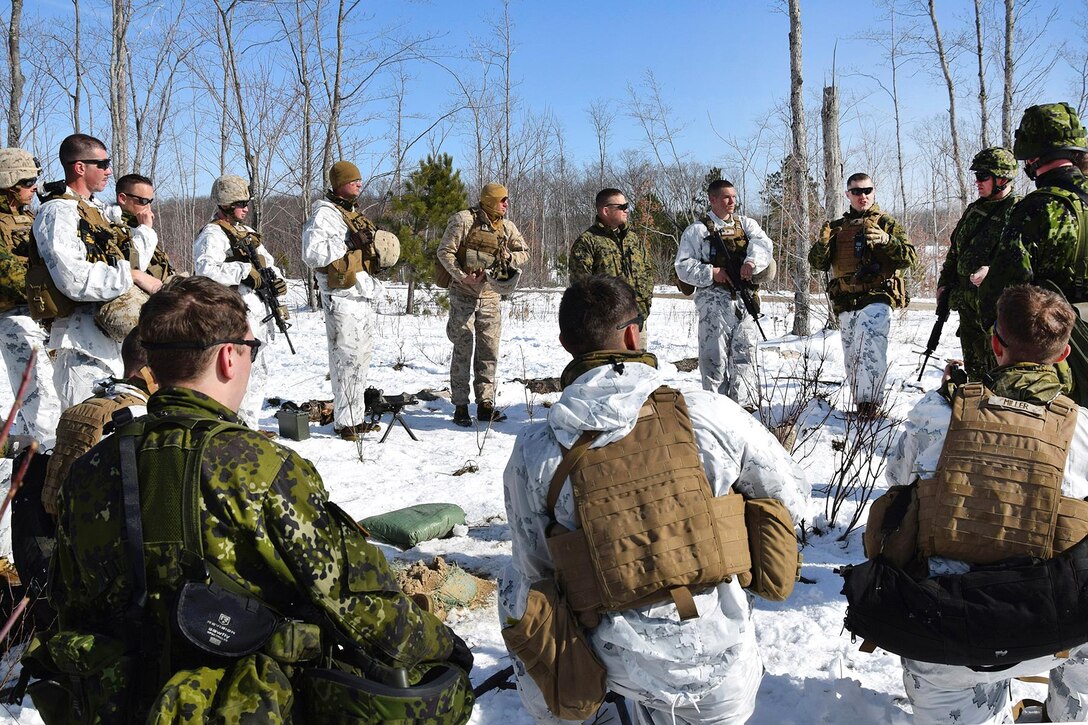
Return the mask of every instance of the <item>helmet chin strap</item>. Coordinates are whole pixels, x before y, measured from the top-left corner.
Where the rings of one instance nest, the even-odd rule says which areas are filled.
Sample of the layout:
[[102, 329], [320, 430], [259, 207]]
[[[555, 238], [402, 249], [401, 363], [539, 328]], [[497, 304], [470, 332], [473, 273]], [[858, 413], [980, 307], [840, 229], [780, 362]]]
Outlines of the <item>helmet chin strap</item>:
[[991, 193], [981, 198], [987, 199], [991, 199], [1001, 194], [1007, 187], [1011, 181], [1011, 179], [1004, 179], [1004, 183], [998, 183], [1001, 177], [992, 176], [993, 182], [993, 187]]

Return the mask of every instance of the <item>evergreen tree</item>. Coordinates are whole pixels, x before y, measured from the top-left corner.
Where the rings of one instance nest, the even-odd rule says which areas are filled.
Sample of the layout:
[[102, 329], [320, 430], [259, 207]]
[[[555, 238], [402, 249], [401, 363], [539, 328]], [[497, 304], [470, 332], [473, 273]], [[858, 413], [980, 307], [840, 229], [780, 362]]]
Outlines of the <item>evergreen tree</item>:
[[416, 283], [433, 283], [437, 249], [450, 216], [467, 207], [467, 196], [459, 172], [453, 168], [452, 157], [446, 153], [436, 156], [430, 155], [419, 163], [419, 167], [408, 176], [403, 193], [393, 201], [393, 212], [402, 219], [398, 234], [401, 245], [400, 265], [407, 274], [409, 284], [406, 309], [407, 314], [414, 314], [414, 292]]

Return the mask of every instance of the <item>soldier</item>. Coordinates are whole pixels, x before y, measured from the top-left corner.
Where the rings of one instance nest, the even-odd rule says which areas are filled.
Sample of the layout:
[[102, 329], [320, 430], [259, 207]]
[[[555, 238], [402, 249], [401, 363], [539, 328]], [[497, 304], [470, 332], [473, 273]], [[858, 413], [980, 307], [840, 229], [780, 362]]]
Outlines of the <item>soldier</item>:
[[1088, 182], [1078, 165], [1083, 161], [1088, 145], [1088, 134], [1073, 108], [1064, 102], [1032, 106], [1026, 109], [1016, 133], [1013, 150], [1016, 159], [1024, 161], [1025, 173], [1035, 181], [1036, 190], [1026, 195], [1013, 210], [993, 256], [991, 268], [980, 289], [980, 311], [983, 325], [988, 326], [995, 321], [995, 302], [1005, 288], [1011, 285], [1026, 282], [1057, 289], [1072, 303], [1088, 301], [1088, 289], [1085, 282], [1088, 270], [1083, 248], [1078, 255], [1078, 245], [1088, 205]]
[[738, 296], [729, 277], [730, 271], [754, 296], [758, 291], [758, 282], [773, 274], [773, 243], [753, 218], [735, 214], [738, 194], [731, 182], [720, 179], [712, 182], [707, 191], [710, 210], [703, 218], [687, 227], [682, 235], [675, 262], [675, 270], [679, 280], [695, 288], [695, 302], [699, 317], [699, 364], [703, 388], [726, 395], [749, 411], [754, 411], [760, 402], [756, 367], [757, 331], [754, 319]]
[[373, 242], [377, 227], [354, 206], [362, 187], [361, 175], [355, 164], [339, 160], [329, 171], [330, 188], [318, 203], [303, 230], [302, 243], [303, 261], [316, 272], [325, 318], [329, 353], [330, 377], [334, 401], [334, 429], [344, 440], [355, 440], [366, 430], [364, 394], [372, 349], [377, 300], [383, 288], [380, 282], [368, 272], [364, 252]]
[[[1060, 552], [1059, 538], [1075, 544], [1086, 532], [1064, 533], [1068, 521], [1085, 521], [1088, 486], [1082, 461], [1088, 457], [1088, 416], [1063, 394], [1054, 364], [1067, 356], [1075, 312], [1057, 293], [1026, 284], [1007, 288], [996, 304], [998, 318], [991, 336], [991, 348], [1000, 367], [990, 371], [983, 384], [950, 385], [927, 394], [911, 412], [906, 425], [889, 456], [887, 476], [890, 485], [905, 485], [918, 480], [918, 544], [924, 572], [931, 576], [962, 576], [972, 564], [987, 564], [1017, 557], [1047, 557]], [[1083, 721], [1088, 715], [1088, 645], [1067, 652], [985, 670], [903, 658], [904, 684], [917, 723], [1003, 723], [1007, 720], [1010, 679], [1051, 670], [1046, 710], [1050, 722]], [[1020, 629], [1043, 644], [1052, 641], [1041, 611], [1053, 611], [1025, 590], [1008, 606], [1020, 614], [1021, 622], [1003, 621], [1001, 629], [1011, 638]], [[956, 504], [964, 500], [992, 501], [994, 514]], [[1044, 596], [1062, 588], [1061, 582], [1043, 580]], [[1004, 579], [1011, 582], [1020, 575], [1010, 570]], [[980, 589], [977, 601], [987, 600], [987, 591]], [[1046, 509], [1060, 506], [1061, 518]], [[949, 644], [948, 651], [958, 650], [959, 643]], [[1053, 497], [1041, 492], [1058, 488]]]
[[[151, 207], [154, 200], [154, 187], [150, 178], [137, 174], [129, 174], [122, 177], [115, 182], [117, 204], [108, 207], [108, 215], [111, 221], [120, 225], [130, 240], [134, 235], [142, 233], [155, 236], [156, 245], [146, 272], [163, 282], [168, 281], [175, 273], [163, 245], [158, 239], [153, 229], [155, 215]], [[122, 251], [129, 251], [123, 247]]]
[[[205, 722], [240, 718], [260, 722], [418, 721], [429, 706], [429, 723], [464, 723], [471, 713], [470, 650], [452, 631], [402, 593], [385, 558], [344, 511], [331, 502], [312, 463], [240, 424], [237, 413], [259, 343], [248, 329], [248, 307], [239, 294], [206, 278], [175, 278], [143, 307], [140, 330], [152, 370], [163, 387], [148, 399], [148, 416], [126, 425], [77, 462], [61, 490], [55, 575], [49, 589], [60, 620], [55, 645], [76, 639], [83, 644], [46, 659], [32, 653], [25, 663], [35, 672], [67, 683], [49, 691], [51, 708], [44, 708], [32, 686], [39, 712], [70, 715], [73, 699], [102, 722]], [[239, 646], [243, 638], [249, 651], [226, 660], [214, 653]], [[89, 661], [108, 662], [107, 667], [79, 667]], [[414, 685], [429, 680], [431, 696]], [[73, 698], [58, 697], [57, 692], [76, 692]]]
[[[733, 489], [747, 496], [772, 497], [784, 502], [795, 521], [805, 514], [809, 488], [802, 473], [774, 437], [723, 395], [700, 391], [681, 394], [665, 386], [654, 355], [638, 349], [638, 305], [632, 288], [616, 277], [596, 276], [577, 282], [564, 292], [559, 311], [560, 343], [574, 357], [562, 374], [563, 393], [546, 420], [535, 424], [519, 435], [504, 474], [504, 495], [513, 538], [511, 562], [500, 577], [499, 608], [507, 642], [514, 641], [508, 632], [524, 618], [531, 589], [557, 577], [559, 566], [548, 541], [552, 533], [582, 529], [599, 514], [615, 522], [646, 518], [645, 527], [662, 520], [662, 501], [674, 502], [665, 515], [673, 526], [657, 529], [658, 553], [682, 546], [688, 526], [679, 524], [695, 502], [687, 495], [672, 496], [680, 477], [694, 474], [698, 491], [710, 486], [706, 500], [717, 501]], [[607, 670], [607, 689], [623, 694], [636, 708], [637, 723], [744, 722], [752, 712], [762, 672], [747, 596], [735, 575], [681, 589], [675, 597], [659, 588], [649, 602], [618, 611], [574, 610], [580, 622], [597, 621], [588, 631], [593, 649]], [[655, 491], [641, 489], [599, 511], [574, 491], [594, 489], [602, 475], [610, 486], [626, 486], [651, 476]], [[539, 722], [555, 722], [535, 681], [526, 675], [526, 660], [515, 656], [514, 670], [524, 705]], [[611, 551], [625, 551], [624, 563], [645, 552], [635, 540], [617, 542]], [[564, 570], [568, 577], [584, 582], [593, 572]], [[626, 511], [623, 502], [647, 500], [639, 512]], [[637, 570], [663, 576], [651, 560]], [[599, 567], [617, 557], [601, 552]]]
[[475, 376], [473, 385], [477, 408], [477, 420], [482, 422], [503, 421], [507, 417], [495, 407], [495, 377], [501, 333], [501, 295], [514, 291], [520, 274], [520, 268], [529, 258], [522, 234], [511, 221], [504, 218], [509, 204], [506, 187], [490, 182], [481, 189], [479, 205], [451, 216], [437, 251], [438, 260], [451, 279], [449, 286], [450, 313], [446, 334], [454, 345], [450, 368], [451, 397], [455, 407], [453, 423], [465, 427], [473, 425], [468, 411], [470, 363]]
[[902, 270], [911, 267], [917, 260], [916, 253], [903, 228], [892, 216], [881, 211], [875, 200], [875, 186], [868, 174], [856, 173], [848, 178], [846, 194], [851, 207], [841, 218], [824, 224], [818, 241], [809, 250], [809, 262], [816, 270], [831, 271], [828, 293], [840, 325], [846, 375], [858, 416], [873, 417], [878, 414], [884, 380], [888, 370], [887, 353], [892, 309], [907, 306], [909, 298]]
[[54, 382], [63, 410], [91, 396], [95, 381], [123, 374], [120, 347], [123, 336], [111, 337], [96, 323], [96, 316], [107, 302], [127, 300], [134, 285], [150, 295], [159, 289], [161, 282], [145, 272], [157, 241], [153, 234], [136, 234], [145, 227], [135, 230], [131, 237], [136, 259], [120, 251], [126, 234], [104, 216], [107, 206], [93, 195], [104, 189], [111, 175], [110, 162], [105, 145], [94, 137], [74, 133], [63, 140], [59, 154], [66, 181], [49, 184], [32, 228], [34, 243], [30, 251], [27, 287], [33, 317], [51, 322], [49, 348], [57, 350], [54, 366]]
[[33, 198], [41, 170], [38, 160], [22, 148], [0, 148], [0, 227], [0, 234], [3, 238], [0, 257], [0, 349], [10, 386], [0, 386], [0, 410], [9, 411], [21, 383], [21, 378], [33, 349], [38, 351], [19, 415], [20, 421], [26, 433], [40, 442], [44, 448], [52, 444], [57, 421], [60, 414], [60, 403], [54, 388], [52, 361], [46, 351], [47, 333], [30, 315], [26, 297], [25, 278], [33, 218], [29, 205]]
[[[216, 208], [212, 221], [204, 226], [194, 242], [194, 274], [204, 276], [235, 289], [241, 294], [248, 307], [250, 327], [261, 342], [271, 344], [275, 339], [275, 325], [271, 319], [265, 322], [268, 312], [255, 290], [264, 284], [260, 270], [250, 262], [249, 251], [254, 250], [262, 265], [273, 270], [275, 279], [274, 290], [277, 296], [283, 296], [288, 288], [282, 274], [274, 263], [274, 259], [261, 243], [260, 236], [255, 230], [243, 223], [249, 212], [250, 198], [249, 187], [245, 180], [235, 175], [222, 175], [213, 182], [211, 196]], [[239, 409], [239, 415], [250, 428], [259, 429], [260, 415], [263, 404], [267, 367], [263, 354], [259, 354], [254, 363], [248, 392]]]
[[939, 277], [937, 296], [950, 295], [950, 308], [959, 311], [959, 335], [966, 371], [971, 379], [978, 380], [994, 365], [989, 334], [980, 321], [978, 288], [987, 275], [992, 254], [1013, 208], [1020, 198], [1013, 193], [1011, 181], [1019, 169], [1011, 151], [1001, 147], [983, 149], [974, 158], [971, 165], [979, 198], [968, 206], [952, 233], [949, 251]]
[[605, 188], [595, 196], [596, 218], [594, 224], [579, 236], [572, 245], [568, 260], [570, 284], [597, 274], [607, 274], [621, 278], [635, 289], [640, 312], [644, 318], [640, 330], [640, 343], [645, 350], [647, 323], [653, 298], [654, 266], [647, 246], [628, 225], [630, 205], [622, 191], [614, 188]]

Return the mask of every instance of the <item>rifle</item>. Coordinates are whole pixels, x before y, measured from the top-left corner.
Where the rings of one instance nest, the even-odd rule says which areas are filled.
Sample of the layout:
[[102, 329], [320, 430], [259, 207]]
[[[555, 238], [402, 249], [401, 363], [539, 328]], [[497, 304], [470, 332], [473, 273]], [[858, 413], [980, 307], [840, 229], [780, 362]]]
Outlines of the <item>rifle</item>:
[[[746, 288], [743, 282], [739, 277], [739, 266], [736, 270], [731, 263], [727, 263], [721, 267], [725, 272], [733, 290], [740, 298], [745, 308], [753, 319], [764, 342], [768, 339], [759, 322], [760, 314], [759, 308], [753, 296], [751, 288]], [[721, 259], [728, 260], [732, 259], [718, 233], [712, 233], [709, 238], [712, 256], [716, 256]]]
[[277, 279], [274, 271], [265, 265], [258, 255], [255, 244], [244, 243], [239, 245], [241, 251], [245, 254], [253, 268], [259, 271], [262, 284], [254, 290], [269, 313], [262, 321], [266, 323], [270, 319], [274, 320], [277, 327], [283, 335], [288, 344], [292, 355], [296, 353], [287, 331], [291, 325], [285, 320], [274, 289]]
[[917, 380], [921, 382], [925, 367], [932, 355], [937, 349], [944, 326], [950, 314], [950, 290], [946, 288], [942, 294], [938, 297], [936, 311], [937, 319], [933, 326], [925, 349], [920, 371]]
[[370, 425], [376, 430], [382, 416], [388, 413], [392, 413], [392, 420], [379, 442], [383, 443], [389, 435], [395, 424], [399, 422], [413, 440], [418, 442], [418, 439], [405, 420], [402, 414], [402, 408], [417, 403], [418, 399], [413, 395], [404, 393], [394, 396], [385, 396], [380, 389], [369, 387], [364, 392], [365, 413], [368, 417]]

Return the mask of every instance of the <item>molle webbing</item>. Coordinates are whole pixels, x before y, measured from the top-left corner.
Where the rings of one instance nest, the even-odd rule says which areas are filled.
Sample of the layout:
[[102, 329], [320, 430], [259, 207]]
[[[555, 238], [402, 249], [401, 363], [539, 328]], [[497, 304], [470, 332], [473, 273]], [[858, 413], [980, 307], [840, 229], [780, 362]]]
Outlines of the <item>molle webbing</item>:
[[553, 522], [548, 540], [561, 590], [584, 625], [595, 626], [601, 612], [617, 611], [672, 600], [683, 618], [697, 617], [691, 591], [716, 585], [750, 569], [751, 563], [744, 517], [744, 498], [737, 493], [714, 497], [701, 463], [686, 405], [680, 392], [662, 386], [643, 405], [635, 428], [622, 439], [600, 448], [588, 448], [597, 432], [587, 431], [564, 457], [552, 480], [547, 509], [554, 516], [554, 505], [569, 470], [576, 508], [577, 529], [567, 532]]
[[868, 251], [859, 259], [855, 249], [856, 236], [870, 226], [875, 226], [875, 217], [866, 216], [846, 220], [834, 230], [835, 250], [832, 262], [832, 275], [838, 290], [848, 293], [861, 293], [884, 288], [887, 275], [863, 281], [856, 281], [854, 276], [863, 262], [868, 262], [872, 255]]
[[3, 242], [8, 251], [25, 259], [28, 255], [28, 246], [34, 217], [30, 214], [22, 211], [14, 213], [6, 213], [0, 210], [0, 234], [3, 238]]
[[355, 210], [353, 205], [346, 204], [328, 194], [326, 197], [340, 213], [347, 228], [345, 242], [347, 249], [346, 254], [327, 265], [316, 268], [316, 271], [327, 275], [326, 284], [329, 289], [349, 289], [355, 286], [358, 273], [364, 271], [370, 274], [377, 273], [376, 262], [377, 255], [374, 245], [375, 225], [363, 214]]
[[473, 215], [473, 224], [469, 232], [459, 245], [456, 256], [461, 268], [467, 271], [478, 268], [486, 268], [493, 262], [500, 249], [507, 241], [504, 224], [500, 220], [492, 224], [483, 210], [477, 207], [470, 210]]
[[1076, 426], [1077, 407], [1063, 395], [1045, 406], [996, 396], [978, 384], [964, 386], [953, 400], [952, 418], [934, 479], [919, 482], [919, 546], [923, 556], [941, 556], [986, 565], [1015, 556], [1050, 558], [1088, 535], [1088, 503], [1060, 495], [1068, 448]]
[[743, 229], [743, 225], [735, 217], [723, 226], [717, 226], [709, 215], [704, 215], [701, 221], [707, 229], [710, 242], [711, 259], [709, 261], [712, 265], [720, 267], [729, 266], [734, 269], [739, 269], [747, 254], [748, 238]]
[[213, 222], [221, 227], [229, 240], [230, 252], [224, 262], [239, 262], [250, 263], [250, 258], [246, 251], [248, 247], [256, 248], [260, 243], [260, 236], [255, 232], [245, 230], [223, 219], [218, 219]]

